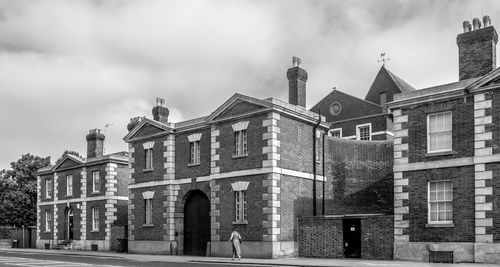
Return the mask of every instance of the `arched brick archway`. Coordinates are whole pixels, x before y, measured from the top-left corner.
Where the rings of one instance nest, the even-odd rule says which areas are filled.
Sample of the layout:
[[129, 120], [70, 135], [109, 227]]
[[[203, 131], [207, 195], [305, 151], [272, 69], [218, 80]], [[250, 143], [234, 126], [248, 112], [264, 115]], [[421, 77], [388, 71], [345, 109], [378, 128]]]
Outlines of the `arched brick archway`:
[[186, 255], [195, 255], [206, 256], [207, 243], [210, 241], [210, 201], [206, 194], [199, 190], [192, 190], [186, 194], [184, 209], [184, 240], [183, 253]]

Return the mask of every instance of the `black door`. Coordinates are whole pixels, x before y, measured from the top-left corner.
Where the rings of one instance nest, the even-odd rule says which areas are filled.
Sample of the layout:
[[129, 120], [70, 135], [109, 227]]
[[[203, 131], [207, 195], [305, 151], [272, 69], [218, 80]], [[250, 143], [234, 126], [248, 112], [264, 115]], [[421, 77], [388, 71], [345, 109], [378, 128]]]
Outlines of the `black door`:
[[205, 256], [206, 252], [207, 244], [210, 240], [210, 202], [206, 195], [200, 191], [195, 191], [187, 198], [184, 210], [184, 255], [196, 255]]
[[344, 250], [344, 254], [346, 258], [361, 258], [361, 224], [359, 219], [343, 219], [343, 230]]
[[71, 213], [68, 217], [68, 239], [71, 240], [73, 239], [73, 214]]

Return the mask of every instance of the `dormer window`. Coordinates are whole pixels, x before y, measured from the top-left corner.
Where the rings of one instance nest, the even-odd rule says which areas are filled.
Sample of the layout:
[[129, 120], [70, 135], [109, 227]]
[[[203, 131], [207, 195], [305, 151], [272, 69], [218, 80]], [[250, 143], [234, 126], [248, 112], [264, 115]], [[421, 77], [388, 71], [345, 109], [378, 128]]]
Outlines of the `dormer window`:
[[234, 156], [245, 156], [248, 154], [247, 147], [247, 130], [249, 122], [245, 122], [239, 122], [233, 125], [232, 126], [232, 127], [234, 131]]

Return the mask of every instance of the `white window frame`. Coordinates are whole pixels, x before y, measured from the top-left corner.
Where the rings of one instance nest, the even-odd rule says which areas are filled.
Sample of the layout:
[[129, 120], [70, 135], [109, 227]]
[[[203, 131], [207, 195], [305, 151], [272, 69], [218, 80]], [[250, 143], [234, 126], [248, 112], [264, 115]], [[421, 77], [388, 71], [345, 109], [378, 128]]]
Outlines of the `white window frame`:
[[45, 211], [45, 232], [51, 232], [52, 228], [52, 212], [50, 211]]
[[92, 174], [92, 193], [99, 193], [100, 189], [100, 175], [99, 171], [93, 171]]
[[[445, 111], [447, 112], [443, 112], [428, 114], [427, 117], [427, 152], [430, 153], [435, 153], [452, 151], [453, 141], [453, 115], [451, 111]], [[451, 136], [450, 137], [450, 147], [449, 149], [445, 149], [431, 150], [431, 139], [430, 124], [430, 120], [431, 116], [443, 115], [446, 114], [450, 114], [450, 120], [451, 130], [439, 132], [442, 133], [447, 132], [449, 131]]]
[[[427, 214], [428, 218], [428, 224], [452, 224], [453, 222], [453, 182], [450, 180], [437, 180], [433, 181], [429, 181], [427, 185], [427, 192], [428, 212]], [[431, 218], [431, 203], [444, 203], [442, 202], [447, 203], [445, 202], [450, 202], [451, 204], [451, 220], [436, 221], [432, 221]], [[439, 200], [437, 200], [431, 201], [431, 183], [450, 183], [450, 191], [451, 199]], [[438, 212], [438, 219], [439, 217], [439, 210]]]
[[67, 175], [66, 178], [66, 195], [68, 196], [72, 196], [73, 194], [73, 176], [71, 175]]
[[246, 129], [238, 131], [235, 131], [234, 138], [234, 144], [235, 148], [234, 153], [235, 156], [243, 156], [248, 155], [248, 136], [247, 131]]
[[238, 222], [247, 222], [247, 190], [243, 190], [239, 191], [235, 191], [235, 221]]
[[360, 128], [367, 127], [368, 125], [369, 133], [369, 140], [364, 140], [367, 141], [371, 141], [372, 139], [372, 124], [370, 123], [366, 123], [364, 124], [356, 125], [356, 140], [361, 140], [360, 132], [361, 134]]
[[339, 132], [339, 137], [337, 138], [342, 138], [342, 128], [333, 128], [335, 129], [330, 129], [329, 132], [329, 136], [334, 137], [333, 134], [333, 132]]
[[48, 178], [46, 179], [45, 180], [45, 197], [47, 198], [51, 198], [52, 196], [52, 178]]
[[192, 141], [194, 142], [190, 142], [190, 164], [200, 164], [200, 141]]
[[144, 204], [145, 210], [144, 224], [150, 226], [148, 225], [153, 225], [153, 199], [151, 198], [149, 199], [144, 199], [145, 205]]
[[99, 208], [97, 207], [92, 207], [92, 231], [99, 231]]

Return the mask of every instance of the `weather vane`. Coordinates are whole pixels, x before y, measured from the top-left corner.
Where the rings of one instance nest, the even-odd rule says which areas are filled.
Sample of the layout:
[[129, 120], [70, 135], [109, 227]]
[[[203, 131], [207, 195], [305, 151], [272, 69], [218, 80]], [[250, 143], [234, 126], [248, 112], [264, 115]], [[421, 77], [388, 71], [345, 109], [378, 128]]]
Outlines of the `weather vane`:
[[386, 58], [385, 55], [386, 57], [386, 53], [384, 52], [380, 54], [381, 59], [376, 62], [382, 62], [383, 64], [384, 67], [386, 65], [384, 64], [388, 61], [390, 61], [390, 58]]

